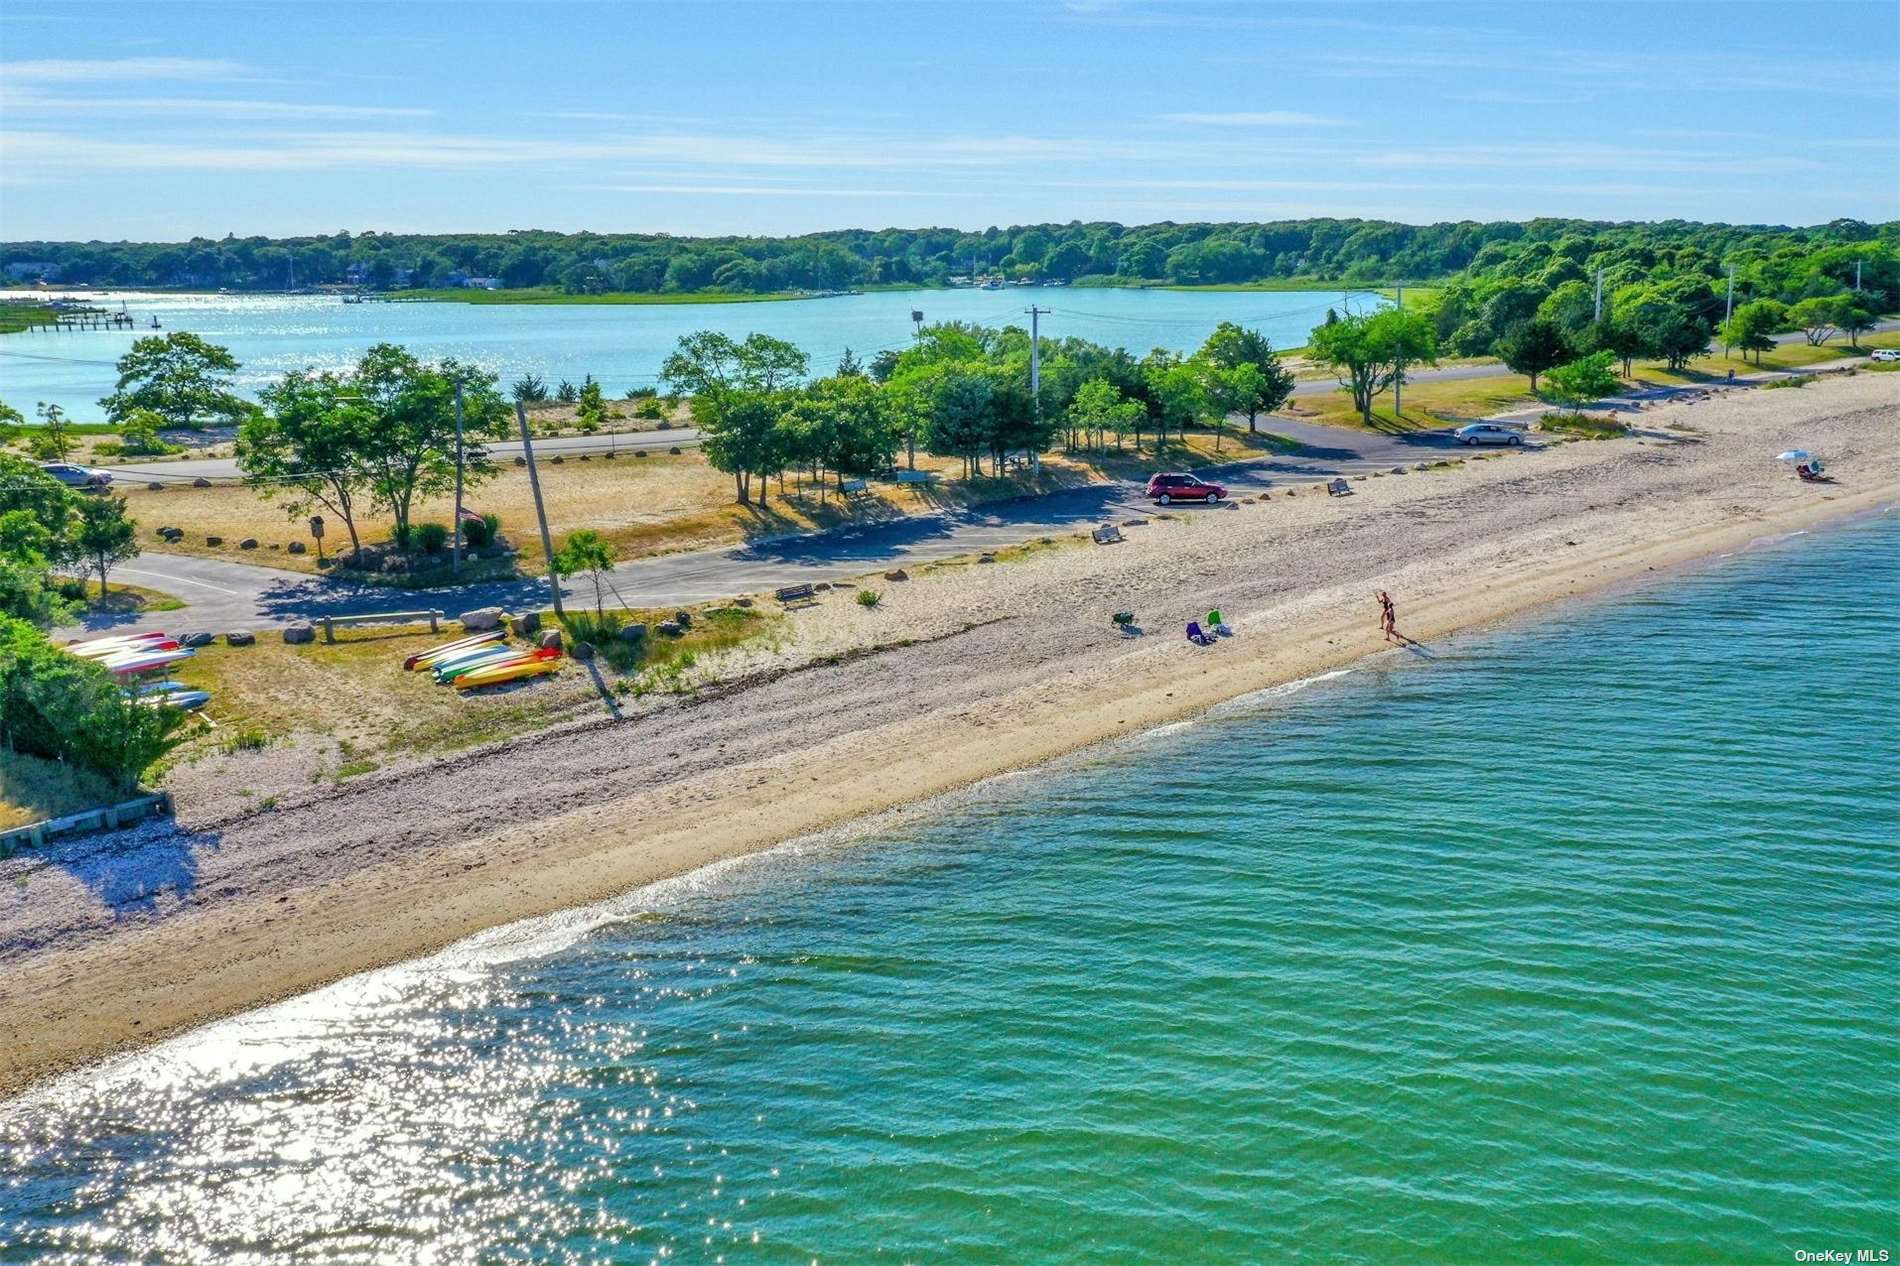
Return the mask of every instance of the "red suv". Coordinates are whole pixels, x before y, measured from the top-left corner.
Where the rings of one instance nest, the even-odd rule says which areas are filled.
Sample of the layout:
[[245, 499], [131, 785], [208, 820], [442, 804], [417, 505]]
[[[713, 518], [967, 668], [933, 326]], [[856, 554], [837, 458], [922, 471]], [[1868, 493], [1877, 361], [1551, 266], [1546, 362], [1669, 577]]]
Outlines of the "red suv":
[[1146, 496], [1164, 506], [1176, 501], [1199, 501], [1213, 505], [1227, 496], [1225, 487], [1203, 481], [1191, 475], [1182, 473], [1163, 473], [1152, 476], [1147, 485]]

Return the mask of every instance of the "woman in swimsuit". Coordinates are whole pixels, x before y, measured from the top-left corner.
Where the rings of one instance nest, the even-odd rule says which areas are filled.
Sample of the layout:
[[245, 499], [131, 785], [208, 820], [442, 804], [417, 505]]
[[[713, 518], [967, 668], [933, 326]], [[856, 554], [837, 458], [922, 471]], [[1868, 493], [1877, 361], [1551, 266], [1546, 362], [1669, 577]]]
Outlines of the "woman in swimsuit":
[[1396, 623], [1395, 608], [1392, 600], [1386, 591], [1379, 591], [1378, 598], [1381, 609], [1381, 625], [1384, 636], [1389, 641], [1396, 637]]

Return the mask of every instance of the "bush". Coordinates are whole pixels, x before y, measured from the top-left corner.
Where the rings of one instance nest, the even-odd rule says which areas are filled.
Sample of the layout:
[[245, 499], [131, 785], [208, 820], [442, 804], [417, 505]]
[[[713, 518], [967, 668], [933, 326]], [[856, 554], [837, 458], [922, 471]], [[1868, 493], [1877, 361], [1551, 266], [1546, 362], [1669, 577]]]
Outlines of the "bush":
[[133, 701], [102, 666], [58, 650], [40, 632], [23, 621], [0, 617], [0, 749], [48, 757], [94, 771], [121, 789], [131, 789], [146, 770], [181, 741], [189, 716], [176, 708], [149, 706]]
[[450, 534], [446, 526], [437, 522], [425, 522], [414, 527], [413, 535], [416, 543], [424, 553], [437, 554], [442, 550], [449, 540]]
[[499, 535], [499, 517], [493, 514], [484, 514], [478, 519], [463, 519], [462, 526], [464, 542], [470, 549], [481, 549], [493, 544]]
[[634, 415], [639, 418], [655, 420], [663, 419], [667, 416], [664, 408], [657, 399], [649, 395], [641, 400], [634, 408]]
[[859, 605], [868, 609], [877, 607], [881, 601], [882, 595], [880, 591], [866, 588], [858, 590], [856, 594], [856, 600]]

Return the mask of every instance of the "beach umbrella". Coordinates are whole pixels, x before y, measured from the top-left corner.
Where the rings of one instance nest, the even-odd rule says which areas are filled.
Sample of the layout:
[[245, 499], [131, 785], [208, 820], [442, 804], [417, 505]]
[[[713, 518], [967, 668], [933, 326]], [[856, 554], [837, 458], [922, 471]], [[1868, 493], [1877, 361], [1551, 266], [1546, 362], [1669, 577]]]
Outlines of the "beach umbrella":
[[1776, 460], [1781, 461], [1790, 461], [1799, 462], [1811, 460], [1811, 456], [1806, 450], [1790, 450], [1779, 454]]

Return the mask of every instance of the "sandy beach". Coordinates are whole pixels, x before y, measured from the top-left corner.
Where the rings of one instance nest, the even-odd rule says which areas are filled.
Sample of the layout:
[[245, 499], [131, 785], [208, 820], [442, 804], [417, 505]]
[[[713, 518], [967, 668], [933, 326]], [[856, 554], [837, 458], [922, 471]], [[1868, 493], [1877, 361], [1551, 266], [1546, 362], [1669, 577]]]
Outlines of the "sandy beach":
[[[1384, 653], [1373, 592], [1392, 592], [1403, 632], [1423, 643], [1780, 534], [1900, 501], [1900, 376], [1860, 373], [1793, 390], [1749, 391], [1641, 413], [1635, 438], [1566, 444], [1354, 483], [1351, 498], [1305, 490], [1226, 508], [1153, 516], [1114, 547], [1060, 544], [1016, 561], [935, 570], [903, 583], [872, 579], [885, 601], [869, 610], [836, 593], [796, 618], [784, 643], [722, 667], [725, 683], [599, 721], [323, 789], [307, 787], [259, 813], [206, 777], [181, 790], [181, 822], [0, 862], [6, 895], [0, 898], [0, 1092], [172, 1032], [440, 946], [486, 927], [583, 903], [1196, 713], [1224, 700]], [[1803, 485], [1773, 455], [1794, 446], [1822, 453], [1838, 483]], [[1181, 626], [1217, 606], [1236, 634], [1204, 649], [1186, 643]], [[1145, 635], [1124, 638], [1107, 616], [1132, 609]]]

